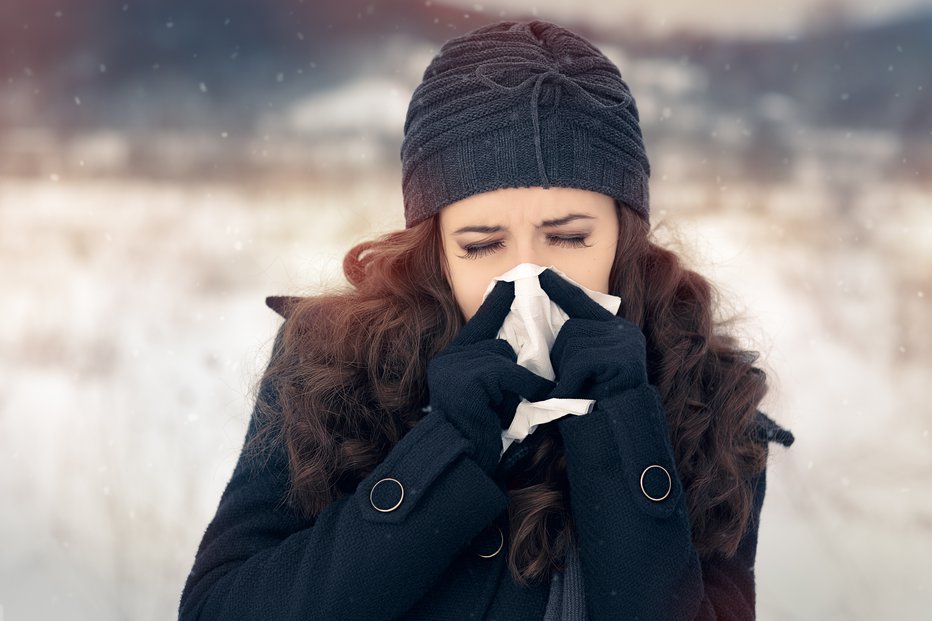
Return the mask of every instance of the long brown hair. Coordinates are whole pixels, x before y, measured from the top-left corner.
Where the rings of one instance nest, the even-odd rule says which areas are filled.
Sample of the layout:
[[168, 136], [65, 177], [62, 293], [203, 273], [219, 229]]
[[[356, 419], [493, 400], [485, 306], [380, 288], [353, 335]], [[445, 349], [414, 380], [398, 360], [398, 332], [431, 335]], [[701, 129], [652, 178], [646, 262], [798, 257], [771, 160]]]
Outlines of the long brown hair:
[[[254, 447], [268, 447], [282, 441], [287, 451], [291, 478], [286, 500], [307, 517], [317, 516], [331, 502], [354, 491], [356, 485], [382, 461], [395, 443], [425, 415], [427, 362], [450, 342], [464, 322], [444, 274], [439, 217], [435, 216], [418, 225], [357, 244], [344, 256], [343, 267], [349, 286], [325, 294], [300, 298], [290, 307], [278, 337], [276, 350], [260, 382], [266, 388], [257, 400], [258, 432]], [[715, 315], [719, 293], [708, 280], [686, 266], [677, 254], [657, 244], [648, 224], [625, 206], [617, 206], [620, 230], [608, 292], [622, 298], [620, 314], [642, 328], [647, 338], [649, 382], [657, 387], [664, 405], [678, 471], [685, 489], [694, 545], [700, 555], [733, 556], [749, 522], [752, 504], [751, 479], [765, 468], [766, 447], [752, 436], [757, 407], [768, 390], [765, 371], [753, 366], [760, 354], [742, 349], [725, 328], [735, 319], [720, 319]], [[566, 546], [574, 540], [562, 440], [555, 425], [542, 425], [535, 433], [535, 449], [516, 466], [508, 481], [510, 536], [508, 567], [515, 581], [523, 585], [547, 576], [552, 568], [562, 569]]]

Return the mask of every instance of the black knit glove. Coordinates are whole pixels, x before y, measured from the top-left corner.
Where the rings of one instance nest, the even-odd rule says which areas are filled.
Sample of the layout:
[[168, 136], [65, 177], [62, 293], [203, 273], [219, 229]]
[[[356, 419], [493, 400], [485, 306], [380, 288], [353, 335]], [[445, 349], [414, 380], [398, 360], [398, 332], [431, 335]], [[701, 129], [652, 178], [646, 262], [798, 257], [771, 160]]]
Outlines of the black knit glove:
[[510, 425], [522, 396], [531, 401], [541, 400], [555, 387], [554, 383], [517, 364], [517, 355], [507, 341], [495, 337], [510, 309], [514, 296], [514, 282], [498, 281], [476, 313], [463, 327], [452, 343], [428, 363], [427, 378], [431, 409], [438, 410], [459, 430], [469, 443], [469, 454], [490, 476], [499, 462], [502, 447], [501, 432]]
[[556, 375], [557, 385], [550, 398], [579, 398], [599, 400], [647, 383], [646, 339], [640, 328], [624, 318], [611, 313], [587, 295], [582, 289], [562, 278], [549, 268], [538, 276], [541, 287], [555, 303], [563, 309], [569, 317], [560, 330], [550, 351], [550, 359]]

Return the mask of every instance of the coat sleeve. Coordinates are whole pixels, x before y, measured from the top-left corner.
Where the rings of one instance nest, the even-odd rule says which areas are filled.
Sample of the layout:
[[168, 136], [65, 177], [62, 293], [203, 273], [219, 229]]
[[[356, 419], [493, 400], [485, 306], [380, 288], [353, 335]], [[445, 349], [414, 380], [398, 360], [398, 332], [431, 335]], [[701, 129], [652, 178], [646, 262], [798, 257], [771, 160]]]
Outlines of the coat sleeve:
[[[566, 452], [571, 507], [576, 528], [590, 620], [629, 618], [673, 620], [746, 620], [755, 618], [755, 594], [754, 567], [759, 519], [766, 487], [766, 469], [753, 482], [755, 493], [750, 526], [733, 558], [715, 557], [701, 559], [693, 547], [684, 491], [678, 476], [661, 399], [654, 385], [646, 384], [599, 402], [594, 410], [585, 416], [568, 416], [558, 421]], [[757, 415], [762, 441], [775, 440], [789, 446], [794, 438], [759, 411]]]
[[[242, 451], [214, 516], [204, 532], [180, 598], [179, 620], [208, 620], [301, 619], [366, 620], [397, 619], [418, 601], [471, 540], [507, 506], [507, 495], [465, 452], [466, 442], [457, 430], [435, 412], [428, 413], [396, 444], [384, 460], [358, 486], [354, 493], [334, 501], [313, 519], [302, 518], [283, 500], [289, 476], [285, 448], [276, 448], [267, 459], [257, 459]], [[256, 431], [255, 407], [244, 439], [246, 443]], [[272, 353], [280, 346], [281, 329]]]

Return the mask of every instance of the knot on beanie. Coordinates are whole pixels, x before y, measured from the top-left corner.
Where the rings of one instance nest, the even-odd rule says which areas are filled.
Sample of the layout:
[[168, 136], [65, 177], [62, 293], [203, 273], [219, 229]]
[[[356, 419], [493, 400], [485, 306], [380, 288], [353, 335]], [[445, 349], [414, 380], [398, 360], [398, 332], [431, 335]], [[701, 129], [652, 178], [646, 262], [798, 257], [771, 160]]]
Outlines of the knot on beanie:
[[573, 187], [604, 193], [635, 210], [646, 221], [649, 216], [649, 163], [643, 143], [636, 102], [616, 65], [592, 44], [575, 33], [550, 22], [535, 20], [529, 22], [499, 21], [446, 41], [427, 67], [408, 105], [400, 154], [406, 226], [411, 227], [438, 212], [442, 207], [470, 195], [503, 187]]

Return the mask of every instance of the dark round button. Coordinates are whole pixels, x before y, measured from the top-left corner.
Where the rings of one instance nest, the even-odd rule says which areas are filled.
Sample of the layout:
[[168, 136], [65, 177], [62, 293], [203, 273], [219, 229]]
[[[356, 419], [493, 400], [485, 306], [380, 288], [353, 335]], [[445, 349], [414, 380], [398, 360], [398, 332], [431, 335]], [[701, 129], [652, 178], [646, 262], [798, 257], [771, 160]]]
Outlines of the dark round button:
[[487, 528], [477, 537], [476, 550], [477, 555], [483, 558], [491, 558], [497, 555], [503, 549], [504, 541], [503, 531], [497, 525], [495, 528]]
[[672, 479], [668, 471], [660, 465], [655, 464], [645, 468], [640, 477], [640, 487], [645, 496], [651, 500], [658, 502], [664, 500], [670, 493], [672, 489]]
[[397, 479], [391, 478], [383, 478], [374, 485], [370, 491], [370, 502], [375, 509], [381, 512], [389, 512], [394, 510], [400, 506], [404, 495], [404, 489], [401, 483]]

